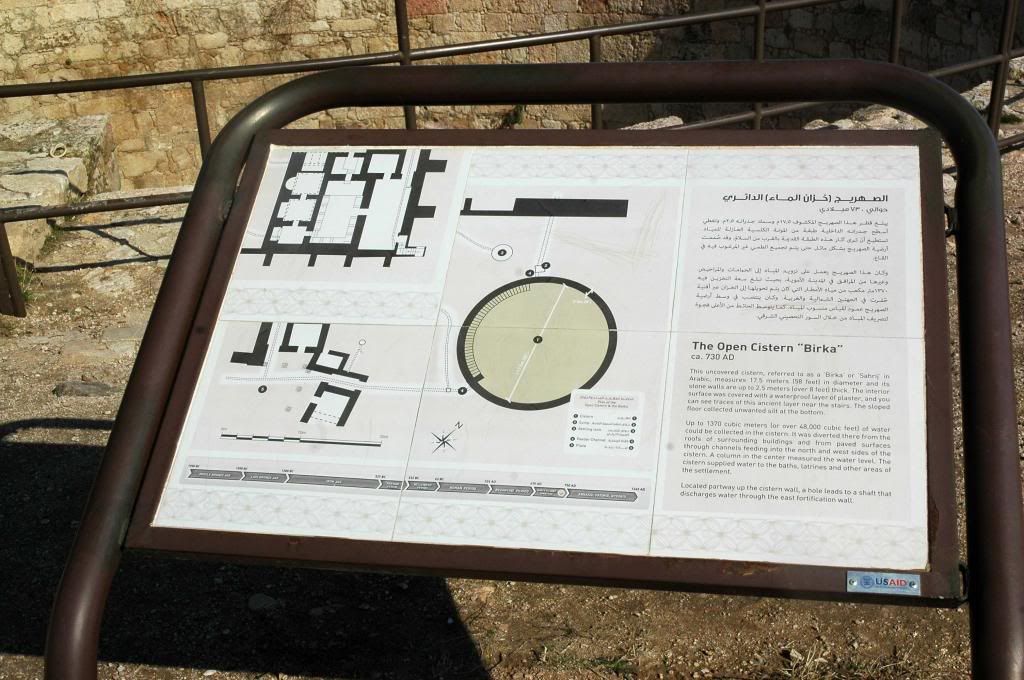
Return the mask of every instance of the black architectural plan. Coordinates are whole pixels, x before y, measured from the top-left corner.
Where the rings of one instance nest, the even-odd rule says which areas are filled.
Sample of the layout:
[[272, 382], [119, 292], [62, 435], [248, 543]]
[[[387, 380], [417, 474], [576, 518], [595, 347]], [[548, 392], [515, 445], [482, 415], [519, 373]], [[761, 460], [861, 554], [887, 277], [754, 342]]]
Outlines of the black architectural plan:
[[420, 204], [425, 180], [429, 174], [444, 172], [447, 161], [431, 159], [431, 150], [405, 150], [371, 149], [366, 151], [344, 152], [313, 151], [292, 153], [278, 195], [277, 201], [260, 246], [241, 248], [242, 255], [263, 255], [263, 266], [270, 266], [277, 255], [304, 255], [310, 267], [322, 256], [341, 256], [345, 267], [351, 266], [355, 258], [380, 258], [384, 267], [390, 266], [393, 258], [422, 256], [426, 249], [411, 240], [415, 220], [434, 217], [436, 206]]

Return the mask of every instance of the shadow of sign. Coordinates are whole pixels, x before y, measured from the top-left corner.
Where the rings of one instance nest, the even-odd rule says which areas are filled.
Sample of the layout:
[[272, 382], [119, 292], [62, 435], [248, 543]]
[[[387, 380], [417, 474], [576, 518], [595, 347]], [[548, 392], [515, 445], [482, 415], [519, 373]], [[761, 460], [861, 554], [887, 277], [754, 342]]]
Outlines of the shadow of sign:
[[[102, 661], [194, 668], [357, 678], [452, 678], [485, 679], [490, 677], [442, 579], [305, 570], [202, 562], [128, 554], [118, 572], [105, 621], [99, 654]], [[40, 441], [40, 437], [20, 436], [30, 430], [110, 430], [112, 421], [51, 418], [0, 423], [0, 534], [5, 538], [0, 544], [0, 653], [41, 656], [53, 597], [103, 450], [102, 446]]]

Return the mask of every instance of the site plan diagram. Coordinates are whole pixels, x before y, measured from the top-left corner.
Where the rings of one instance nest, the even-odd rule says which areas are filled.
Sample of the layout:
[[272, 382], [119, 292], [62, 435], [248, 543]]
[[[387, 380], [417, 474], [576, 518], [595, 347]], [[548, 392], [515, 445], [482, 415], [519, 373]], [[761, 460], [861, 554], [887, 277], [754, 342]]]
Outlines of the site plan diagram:
[[925, 569], [928, 549], [920, 173], [918, 147], [345, 146], [323, 147], [272, 145], [152, 525], [238, 532], [898, 569]]

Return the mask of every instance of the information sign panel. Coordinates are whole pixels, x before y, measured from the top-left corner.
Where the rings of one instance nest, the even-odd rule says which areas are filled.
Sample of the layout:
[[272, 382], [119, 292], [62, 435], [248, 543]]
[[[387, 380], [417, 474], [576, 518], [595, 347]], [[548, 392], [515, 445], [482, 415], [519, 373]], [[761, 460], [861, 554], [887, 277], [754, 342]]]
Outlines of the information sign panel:
[[915, 574], [914, 587], [873, 592], [949, 597], [956, 593], [945, 275], [937, 142], [925, 133], [610, 133], [596, 134], [277, 131], [256, 144], [199, 312], [128, 539], [132, 546], [362, 565], [729, 586], [733, 575], [718, 562], [752, 564], [775, 576], [737, 582], [770, 587], [871, 594], [870, 574]]

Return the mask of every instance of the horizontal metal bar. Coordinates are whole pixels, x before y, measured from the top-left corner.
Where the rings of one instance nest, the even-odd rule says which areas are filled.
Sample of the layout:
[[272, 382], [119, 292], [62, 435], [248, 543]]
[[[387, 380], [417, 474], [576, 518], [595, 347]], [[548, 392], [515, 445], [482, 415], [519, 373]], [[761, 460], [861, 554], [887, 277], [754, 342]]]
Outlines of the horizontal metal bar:
[[1002, 62], [1004, 58], [1001, 54], [985, 57], [944, 67], [927, 72], [934, 77], [939, 78], [945, 77], [980, 68], [991, 66]]
[[1004, 150], [1024, 144], [1024, 132], [1023, 132], [1005, 137], [998, 140], [999, 147]]
[[45, 219], [159, 206], [189, 203], [192, 192], [177, 192], [135, 197], [76, 203], [59, 206], [29, 206], [9, 208], [0, 210], [0, 222], [4, 223], [40, 219]]
[[377, 65], [400, 62], [401, 56], [399, 51], [361, 55], [286, 62], [176, 71], [54, 82], [26, 83], [0, 86], [0, 98], [61, 94], [178, 84], [187, 84], [193, 81], [203, 81], [302, 73], [326, 70], [339, 67]]
[[[754, 119], [756, 114], [753, 110], [741, 113], [726, 115], [711, 119], [671, 127], [681, 129], [704, 129], [748, 122]], [[773, 116], [807, 109], [822, 105], [811, 101], [810, 103], [796, 103], [762, 108], [761, 116]]]

